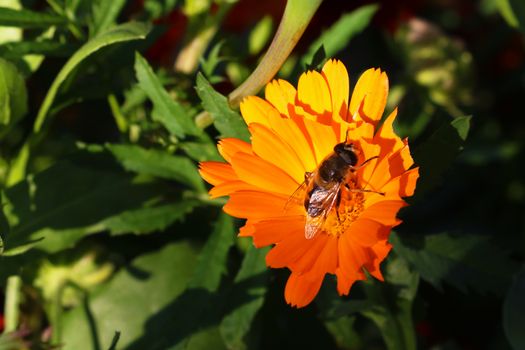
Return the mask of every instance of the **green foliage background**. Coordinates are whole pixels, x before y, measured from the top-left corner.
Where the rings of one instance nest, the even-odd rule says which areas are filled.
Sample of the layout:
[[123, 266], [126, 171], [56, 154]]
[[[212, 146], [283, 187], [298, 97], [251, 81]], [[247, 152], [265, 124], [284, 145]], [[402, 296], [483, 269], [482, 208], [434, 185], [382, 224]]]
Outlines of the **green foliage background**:
[[398, 133], [409, 138], [421, 176], [415, 196], [400, 214], [404, 222], [390, 237], [395, 249], [382, 266], [387, 283], [371, 280], [355, 284], [348, 298], [337, 297], [333, 279], [327, 278], [315, 302], [300, 311], [285, 305], [283, 294], [287, 271], [267, 270], [264, 259], [267, 249], [254, 249], [249, 239], [235, 238], [241, 223], [220, 212], [225, 199], [211, 200], [196, 168], [199, 161], [221, 159], [214, 146], [218, 137], [250, 138], [238, 111], [230, 107], [226, 95], [243, 82], [256, 67], [274, 35], [285, 6], [285, 1], [225, 0], [0, 0], [0, 177], [2, 208], [0, 212], [0, 282], [3, 292], [1, 349], [192, 349], [260, 349], [277, 348], [368, 349], [525, 349], [525, 190], [523, 97], [525, 93], [525, 8], [520, 0], [371, 2], [324, 0], [298, 45], [277, 75], [295, 83], [303, 69], [319, 67], [328, 56], [341, 59], [348, 67], [352, 83], [368, 67], [380, 67], [389, 73], [391, 91], [386, 112], [399, 105]]

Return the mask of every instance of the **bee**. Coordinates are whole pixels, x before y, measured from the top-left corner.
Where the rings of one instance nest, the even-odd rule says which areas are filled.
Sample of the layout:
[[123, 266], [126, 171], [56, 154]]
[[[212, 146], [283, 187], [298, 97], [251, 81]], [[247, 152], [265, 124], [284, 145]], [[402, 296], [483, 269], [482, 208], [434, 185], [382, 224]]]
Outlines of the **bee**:
[[347, 186], [349, 182], [355, 180], [357, 170], [373, 159], [379, 158], [377, 156], [368, 159], [358, 166], [358, 151], [354, 144], [345, 141], [334, 146], [333, 152], [327, 155], [314, 171], [305, 173], [305, 180], [301, 186], [292, 194], [292, 197], [302, 193], [301, 189], [305, 190], [304, 202], [303, 202], [306, 212], [305, 237], [310, 240], [322, 229], [332, 209], [336, 208], [336, 214], [339, 215], [338, 209], [341, 199], [342, 190], [345, 186], [350, 192], [376, 192], [371, 190], [359, 189], [351, 189]]

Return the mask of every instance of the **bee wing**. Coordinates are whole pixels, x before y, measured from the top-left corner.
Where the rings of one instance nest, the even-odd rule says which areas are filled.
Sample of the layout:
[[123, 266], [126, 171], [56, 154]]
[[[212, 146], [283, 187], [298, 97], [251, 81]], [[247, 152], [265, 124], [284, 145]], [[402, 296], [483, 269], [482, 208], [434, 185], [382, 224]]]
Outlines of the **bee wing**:
[[287, 201], [284, 207], [284, 208], [285, 213], [293, 203], [303, 205], [306, 193], [306, 191], [310, 183], [313, 178], [313, 173], [309, 172], [305, 174], [305, 179], [290, 196]]
[[322, 211], [320, 215], [314, 216], [306, 215], [305, 231], [305, 239], [312, 239], [323, 227], [330, 213], [334, 207], [337, 201], [341, 186], [341, 183], [338, 183], [328, 190], [321, 192], [325, 192], [321, 194], [314, 200], [322, 202]]

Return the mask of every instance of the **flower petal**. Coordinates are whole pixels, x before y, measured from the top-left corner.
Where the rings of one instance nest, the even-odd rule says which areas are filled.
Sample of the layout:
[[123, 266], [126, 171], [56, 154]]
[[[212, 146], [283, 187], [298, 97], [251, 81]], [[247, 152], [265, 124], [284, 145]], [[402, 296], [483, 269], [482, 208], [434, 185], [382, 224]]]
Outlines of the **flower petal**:
[[339, 258], [338, 263], [339, 267], [336, 271], [338, 288], [338, 292], [342, 295], [348, 294], [351, 286], [356, 280], [363, 280], [365, 276], [361, 269], [363, 262], [358, 260], [353, 252], [354, 250], [352, 247], [355, 243], [350, 239], [348, 235], [341, 235], [338, 240], [338, 252]]
[[270, 111], [275, 110], [275, 108], [269, 103], [267, 101], [256, 96], [249, 96], [244, 98], [240, 105], [241, 113], [247, 125], [256, 122], [264, 125], [268, 125], [267, 116]]
[[215, 185], [228, 181], [233, 181], [238, 179], [238, 178], [230, 164], [225, 163], [221, 162], [211, 161], [201, 162], [199, 165], [199, 172], [202, 177], [210, 184]]
[[318, 276], [320, 275], [311, 274], [299, 275], [292, 272], [287, 282], [285, 289], [285, 299], [288, 304], [300, 308], [309, 304], [315, 297], [319, 291], [325, 275]]
[[394, 193], [401, 197], [405, 197], [412, 196], [415, 190], [417, 181], [419, 177], [419, 168], [414, 168], [393, 179], [380, 189], [386, 193]]
[[247, 218], [260, 220], [277, 217], [299, 215], [304, 215], [304, 208], [297, 206], [293, 206], [285, 211], [285, 207], [288, 197], [261, 191], [239, 191], [231, 194], [228, 202], [223, 208], [224, 211], [232, 216], [240, 218]]
[[325, 78], [328, 84], [331, 96], [333, 120], [339, 122], [342, 120], [347, 120], [349, 93], [349, 79], [347, 70], [340, 60], [328, 60], [322, 68], [322, 74]]
[[300, 76], [298, 84], [297, 95], [298, 104], [306, 111], [312, 114], [322, 115], [332, 111], [332, 105], [329, 87], [323, 75], [316, 71], [307, 71]]
[[253, 223], [250, 236], [253, 236], [253, 242], [256, 247], [261, 247], [273, 244], [277, 244], [290, 235], [290, 231], [296, 232], [300, 235], [300, 231], [304, 232], [304, 223], [305, 221], [304, 216], [289, 216], [287, 217], [277, 218], [269, 220], [265, 220]]
[[[372, 68], [364, 72], [359, 79], [354, 89], [351, 99], [349, 112], [352, 116], [357, 113], [362, 120], [375, 125], [380, 121], [386, 105], [386, 101], [388, 93], [388, 78], [385, 72], [381, 72], [381, 70]], [[360, 111], [359, 109], [363, 100], [364, 103]]]
[[329, 238], [329, 236], [325, 234], [319, 234], [312, 238], [313, 243], [309, 247], [308, 251], [295, 261], [289, 263], [288, 266], [290, 270], [296, 273], [304, 273], [310, 271], [318, 259], [320, 258], [321, 254], [325, 247]]
[[348, 295], [352, 286], [356, 281], [365, 279], [364, 274], [365, 273], [361, 273], [362, 276], [358, 275], [359, 274], [347, 275], [344, 270], [340, 267], [336, 269], [337, 285], [337, 290], [339, 294], [339, 295], [343, 296], [344, 295]]
[[390, 244], [385, 240], [379, 242], [371, 248], [374, 257], [373, 260], [368, 262], [365, 267], [370, 274], [377, 279], [381, 281], [385, 281], [380, 270], [380, 264], [386, 257], [392, 248], [391, 244]]
[[253, 150], [258, 156], [283, 170], [293, 178], [297, 183], [301, 183], [304, 179], [305, 169], [303, 164], [294, 149], [280, 137], [271, 129], [263, 125], [256, 123], [252, 123], [249, 128], [252, 135], [252, 144]]
[[381, 145], [381, 152], [380, 157], [382, 157], [389, 153], [393, 153], [404, 146], [404, 144], [398, 135], [394, 132], [393, 124], [396, 118], [397, 114], [397, 107], [385, 120], [374, 137], [374, 143]]
[[278, 79], [272, 81], [266, 85], [265, 92], [265, 99], [269, 102], [277, 109], [279, 113], [285, 116], [289, 116], [289, 106], [293, 106], [295, 101], [296, 94], [296, 90], [291, 84], [284, 80]]
[[309, 136], [315, 152], [316, 164], [320, 164], [325, 157], [333, 152], [333, 147], [337, 144], [337, 140], [336, 135], [332, 127], [308, 120], [304, 120], [304, 124]]
[[269, 116], [269, 120], [270, 126], [274, 132], [292, 148], [297, 154], [303, 164], [304, 169], [309, 171], [314, 170], [317, 164], [312, 146], [309, 142], [307, 135], [295, 120], [282, 118], [276, 113], [271, 113]]
[[317, 236], [312, 239], [306, 239], [304, 235], [304, 224], [300, 227], [293, 227], [290, 231], [289, 229], [285, 238], [269, 251], [266, 257], [266, 264], [271, 267], [278, 268], [286, 267], [309, 252], [311, 248], [320, 238]]
[[380, 201], [365, 209], [359, 218], [364, 219], [368, 219], [376, 221], [386, 226], [393, 226], [398, 225], [400, 221], [396, 217], [399, 210], [403, 207], [407, 205], [403, 200], [387, 200], [383, 201]]
[[224, 159], [228, 162], [230, 162], [233, 155], [238, 152], [242, 152], [250, 154], [252, 153], [252, 146], [248, 143], [242, 140], [234, 138], [224, 138], [219, 141], [217, 147], [219, 152]]
[[284, 171], [272, 164], [254, 155], [238, 152], [231, 158], [231, 163], [234, 170], [240, 180], [258, 187], [262, 190], [283, 194], [290, 197], [300, 184]]
[[233, 181], [226, 181], [215, 185], [209, 192], [211, 198], [216, 198], [229, 195], [234, 192], [239, 191], [243, 191], [247, 190], [256, 191], [261, 190], [255, 186], [254, 186], [243, 181], [237, 180]]
[[351, 224], [348, 231], [343, 234], [348, 236], [349, 238], [356, 243], [362, 246], [372, 246], [377, 243], [380, 239], [385, 228], [386, 227], [379, 223], [379, 222], [368, 219], [363, 218], [359, 218]]
[[409, 146], [407, 145], [399, 149], [394, 153], [388, 157], [389, 171], [392, 177], [396, 177], [402, 174], [414, 164], [413, 160], [410, 153]]

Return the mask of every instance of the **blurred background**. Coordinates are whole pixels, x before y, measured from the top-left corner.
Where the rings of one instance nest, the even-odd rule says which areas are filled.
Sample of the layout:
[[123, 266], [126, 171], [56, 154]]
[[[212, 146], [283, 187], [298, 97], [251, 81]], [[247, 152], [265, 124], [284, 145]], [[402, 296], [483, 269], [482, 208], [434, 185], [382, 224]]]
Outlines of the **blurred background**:
[[400, 215], [404, 222], [393, 235], [394, 251], [383, 266], [387, 283], [365, 282], [356, 284], [347, 298], [335, 296], [334, 280], [328, 277], [316, 302], [299, 311], [285, 304], [283, 293], [288, 271], [265, 269], [264, 250], [254, 250], [249, 239], [234, 237], [243, 223], [221, 214], [222, 200], [209, 200], [196, 168], [197, 161], [220, 159], [215, 149], [216, 139], [225, 133], [214, 120], [231, 112], [224, 97], [243, 82], [256, 67], [275, 34], [286, 5], [285, 0], [114, 0], [0, 0], [0, 137], [0, 180], [5, 218], [1, 219], [3, 254], [0, 258], [0, 282], [3, 286], [0, 349], [51, 348], [86, 349], [163, 349], [180, 348], [203, 349], [525, 349], [525, 168], [524, 164], [525, 116], [521, 104], [525, 99], [525, 4], [518, 0], [455, 0], [359, 1], [324, 0], [278, 75], [294, 84], [305, 68], [317, 69], [327, 56], [342, 60], [348, 69], [352, 86], [367, 67], [379, 67], [389, 74], [390, 92], [386, 114], [399, 105], [396, 131], [408, 139], [423, 173], [414, 197]]

